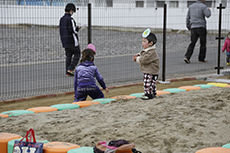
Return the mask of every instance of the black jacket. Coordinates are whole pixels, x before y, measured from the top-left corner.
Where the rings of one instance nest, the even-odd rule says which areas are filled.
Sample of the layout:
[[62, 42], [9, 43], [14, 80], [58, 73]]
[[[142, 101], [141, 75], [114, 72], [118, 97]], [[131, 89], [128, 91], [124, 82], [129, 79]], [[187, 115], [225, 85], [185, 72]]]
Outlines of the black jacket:
[[78, 33], [79, 28], [76, 25], [76, 23], [69, 13], [64, 13], [66, 14], [62, 17], [61, 17], [59, 25], [61, 41], [62, 42], [62, 46], [65, 48], [71, 48], [75, 47], [79, 45], [78, 36], [77, 31]]

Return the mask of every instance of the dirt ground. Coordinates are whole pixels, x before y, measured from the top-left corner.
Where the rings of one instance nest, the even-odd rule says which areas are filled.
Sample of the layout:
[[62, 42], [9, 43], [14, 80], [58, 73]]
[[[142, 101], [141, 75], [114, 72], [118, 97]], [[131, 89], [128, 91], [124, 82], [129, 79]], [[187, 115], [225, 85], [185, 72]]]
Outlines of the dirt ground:
[[[27, 100], [21, 102], [5, 103], [1, 103], [0, 101], [0, 113], [5, 111], [14, 110], [26, 109], [34, 107], [44, 106], [48, 106], [56, 104], [72, 103], [74, 99], [74, 94], [69, 94], [71, 95], [65, 95], [54, 97], [49, 97], [41, 98], [37, 99]], [[106, 98], [109, 98], [114, 96], [123, 95], [128, 95], [134, 93], [138, 93], [143, 92], [143, 86], [141, 83], [138, 85], [131, 86], [125, 87], [119, 87], [110, 89], [109, 93], [106, 93], [103, 91], [105, 95]], [[176, 81], [172, 82], [169, 84], [162, 84], [158, 83], [157, 86], [157, 90], [160, 90], [168, 88], [173, 88], [188, 85], [201, 84], [208, 83], [202, 80], [193, 80], [191, 81]], [[91, 98], [86, 99], [89, 100], [91, 100]]]
[[[122, 100], [108, 104], [100, 104], [78, 109], [58, 111], [34, 114], [5, 118], [0, 118], [0, 132], [6, 132], [18, 134], [24, 136], [27, 130], [32, 127], [35, 131], [36, 137], [39, 140], [58, 141], [67, 142], [80, 145], [81, 147], [88, 146], [93, 147], [99, 141], [108, 141], [118, 139], [125, 139], [135, 144], [136, 148], [144, 153], [194, 153], [200, 149], [210, 147], [219, 147], [230, 142], [230, 88], [212, 87], [210, 88], [184, 92], [173, 94], [163, 95], [151, 100], [144, 101], [140, 99], [126, 100]], [[16, 109], [25, 109], [30, 107], [60, 103], [71, 103], [73, 99], [73, 95], [68, 96], [48, 98], [18, 103], [4, 104], [0, 106], [1, 110]], [[142, 85], [132, 87], [111, 89], [109, 94], [105, 97], [111, 97], [117, 95], [121, 95], [139, 92], [143, 92]], [[205, 83], [208, 82], [195, 80], [193, 81], [185, 81], [173, 82], [169, 84], [158, 84], [158, 90], [166, 88]]]

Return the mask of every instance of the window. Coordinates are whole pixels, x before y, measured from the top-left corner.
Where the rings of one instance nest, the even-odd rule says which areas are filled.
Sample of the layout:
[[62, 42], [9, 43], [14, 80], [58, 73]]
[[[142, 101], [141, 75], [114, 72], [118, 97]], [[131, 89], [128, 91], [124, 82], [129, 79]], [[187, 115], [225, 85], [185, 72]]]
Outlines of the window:
[[196, 2], [197, 1], [188, 1], [187, 3], [187, 7], [188, 7], [192, 4]]
[[105, 6], [104, 2], [106, 1], [102, 0], [95, 0], [95, 5], [96, 7], [100, 7]]
[[206, 0], [206, 3], [205, 3], [208, 7], [212, 7], [212, 1], [208, 1]]
[[14, 5], [19, 3], [17, 1], [7, 0], [0, 0], [0, 5]]
[[136, 1], [136, 7], [144, 7], [144, 1]]
[[223, 7], [227, 7], [227, 0], [221, 0], [222, 5]]
[[162, 7], [164, 7], [165, 1], [156, 1], [156, 6], [157, 8]]
[[[113, 7], [113, 0], [95, 0], [95, 6], [98, 7]], [[85, 0], [81, 0], [83, 1]]]
[[216, 0], [212, 0], [212, 7], [215, 8], [217, 3]]
[[179, 2], [177, 1], [169, 1], [169, 7], [174, 8], [178, 8], [179, 6]]
[[152, 0], [147, 0], [146, 3], [146, 7], [155, 7], [154, 3], [156, 3]]
[[[216, 0], [206, 0], [205, 5], [206, 3], [207, 7], [215, 7]], [[193, 3], [197, 1], [192, 0], [194, 1], [188, 1], [187, 3], [187, 7], [188, 7]]]
[[79, 6], [87, 6], [89, 2], [89, 0], [76, 0], [76, 5]]
[[37, 6], [50, 5], [50, 1], [48, 0], [17, 0], [18, 5], [32, 5]]
[[106, 0], [106, 7], [113, 7], [113, 0]]

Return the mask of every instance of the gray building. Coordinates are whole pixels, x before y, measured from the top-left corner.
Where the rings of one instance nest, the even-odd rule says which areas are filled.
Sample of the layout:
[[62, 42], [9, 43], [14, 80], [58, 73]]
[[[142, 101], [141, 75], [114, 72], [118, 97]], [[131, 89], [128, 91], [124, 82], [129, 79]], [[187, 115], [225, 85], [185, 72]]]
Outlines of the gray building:
[[[123, 7], [129, 7], [134, 8], [132, 7], [140, 8], [144, 8], [148, 7], [158, 8], [163, 7], [164, 3], [166, 3], [167, 4], [169, 8], [184, 8], [195, 2], [197, 0], [0, 0], [0, 4], [7, 5], [43, 5], [60, 6], [65, 5], [65, 4], [70, 2], [74, 3], [78, 6], [87, 6], [88, 3], [93, 3], [91, 4], [95, 7], [117, 7], [123, 5]], [[210, 7], [217, 7], [219, 3], [221, 3], [226, 7], [230, 2], [227, 0], [206, 0], [206, 4]]]

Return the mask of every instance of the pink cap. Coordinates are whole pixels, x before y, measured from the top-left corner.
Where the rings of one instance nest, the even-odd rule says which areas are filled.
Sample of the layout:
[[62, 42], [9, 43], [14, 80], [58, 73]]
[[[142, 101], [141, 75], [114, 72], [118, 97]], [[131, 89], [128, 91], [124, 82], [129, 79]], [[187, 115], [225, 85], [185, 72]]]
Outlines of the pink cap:
[[88, 43], [87, 49], [91, 49], [96, 55], [96, 49], [94, 45], [90, 43], [89, 45]]

